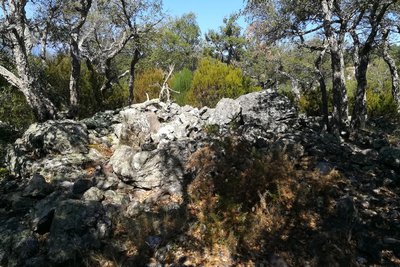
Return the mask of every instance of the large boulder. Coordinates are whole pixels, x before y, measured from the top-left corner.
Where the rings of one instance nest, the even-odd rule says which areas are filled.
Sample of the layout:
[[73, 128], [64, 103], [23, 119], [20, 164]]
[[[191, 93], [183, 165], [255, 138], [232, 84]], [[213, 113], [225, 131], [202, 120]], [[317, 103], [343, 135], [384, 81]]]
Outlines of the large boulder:
[[269, 142], [273, 141], [272, 138], [284, 133], [293, 128], [297, 123], [297, 112], [293, 105], [288, 98], [278, 94], [277, 92], [264, 91], [252, 93], [241, 96], [235, 100], [225, 98], [219, 101], [215, 109], [211, 114], [207, 121], [209, 125], [215, 125], [219, 127], [220, 132], [228, 129], [240, 130], [241, 136], [252, 143], [258, 143], [262, 146]]
[[82, 153], [87, 153], [88, 137], [87, 127], [82, 123], [70, 120], [65, 120], [63, 121], [48, 121], [44, 123], [31, 125], [18, 142], [21, 145], [28, 151], [32, 152], [37, 156], [41, 156], [49, 154], [59, 154]]
[[163, 149], [151, 151], [135, 151], [131, 148], [127, 146], [122, 146], [116, 150], [109, 163], [112, 166], [114, 173], [118, 175], [123, 181], [133, 185], [138, 188], [149, 189], [158, 188], [168, 184], [174, 184], [174, 187], [179, 185], [183, 175], [182, 158], [189, 153], [185, 149], [185, 147], [172, 146], [168, 142]]
[[248, 94], [241, 96], [236, 100], [242, 108], [241, 115], [242, 123], [246, 125], [257, 125], [271, 132], [278, 133], [284, 132], [297, 121], [297, 112], [293, 105], [288, 98], [281, 95], [275, 92], [270, 92], [265, 90], [260, 92]]
[[218, 125], [227, 125], [232, 122], [239, 120], [242, 113], [242, 105], [236, 100], [226, 98], [222, 98], [217, 104], [213, 114], [209, 119], [209, 123], [213, 125], [215, 124]]
[[31, 165], [37, 165], [39, 161], [47, 156], [65, 156], [71, 154], [83, 154], [88, 152], [88, 134], [86, 126], [82, 123], [69, 120], [62, 121], [48, 121], [44, 123], [31, 125], [21, 138], [17, 139], [13, 147], [9, 149], [6, 158], [8, 167], [12, 174], [19, 176], [26, 176], [35, 172], [36, 170], [31, 169]]

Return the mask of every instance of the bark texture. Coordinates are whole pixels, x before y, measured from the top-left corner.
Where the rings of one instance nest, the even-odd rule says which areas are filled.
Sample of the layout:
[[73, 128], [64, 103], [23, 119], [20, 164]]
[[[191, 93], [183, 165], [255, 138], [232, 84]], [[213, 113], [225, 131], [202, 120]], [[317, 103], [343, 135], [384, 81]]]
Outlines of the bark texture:
[[135, 51], [131, 61], [130, 68], [129, 88], [128, 105], [129, 105], [133, 104], [134, 98], [134, 88], [135, 76], [135, 72], [136, 66], [140, 59], [140, 51], [137, 49], [135, 49]]
[[37, 120], [41, 122], [50, 119], [54, 119], [57, 117], [57, 113], [56, 109], [50, 100], [45, 96], [40, 82], [35, 76], [29, 61], [29, 54], [33, 48], [32, 37], [26, 16], [25, 8], [27, 1], [2, 1], [2, 7], [5, 19], [1, 23], [10, 29], [5, 35], [4, 38], [8, 40], [13, 53], [17, 74], [13, 73], [4, 66], [0, 66], [0, 74], [12, 85], [18, 88], [24, 95], [28, 104], [32, 108]]
[[340, 132], [340, 130], [344, 128], [348, 119], [348, 103], [347, 92], [345, 84], [344, 65], [343, 45], [345, 32], [341, 27], [337, 37], [336, 37], [331, 25], [332, 25], [332, 13], [334, 1], [332, 0], [321, 0], [323, 16], [323, 24], [325, 35], [329, 45], [330, 53], [331, 57], [332, 79], [333, 86], [332, 90], [333, 94], [333, 102], [332, 125], [332, 130], [336, 133]]

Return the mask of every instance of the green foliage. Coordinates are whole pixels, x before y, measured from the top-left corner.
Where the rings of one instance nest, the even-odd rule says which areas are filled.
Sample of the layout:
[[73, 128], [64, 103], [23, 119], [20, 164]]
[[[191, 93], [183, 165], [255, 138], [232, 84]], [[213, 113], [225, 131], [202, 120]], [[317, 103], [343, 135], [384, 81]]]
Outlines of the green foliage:
[[193, 74], [189, 69], [185, 68], [183, 70], [175, 74], [171, 79], [170, 83], [173, 90], [179, 92], [174, 94], [174, 99], [176, 103], [182, 106], [188, 103], [187, 96], [190, 89], [192, 85], [193, 75]]
[[397, 105], [393, 98], [390, 90], [386, 89], [382, 91], [376, 91], [372, 89], [367, 89], [367, 111], [369, 116], [373, 118], [376, 117], [392, 117], [397, 116]]
[[[51, 87], [50, 93], [50, 98], [59, 110], [67, 110], [69, 103], [69, 94], [70, 64], [70, 58], [64, 54], [60, 54], [47, 62], [48, 66], [46, 69], [46, 78]], [[79, 117], [87, 117], [92, 115], [101, 109], [97, 104], [95, 100], [96, 98], [95, 94], [100, 86], [100, 82], [91, 81], [90, 73], [86, 65], [82, 64], [81, 69], [80, 92], [80, 96], [79, 100], [80, 104]], [[102, 79], [99, 75], [96, 80], [97, 81]]]
[[250, 86], [250, 82], [248, 78], [245, 77], [240, 69], [233, 67], [211, 58], [204, 58], [199, 62], [199, 66], [194, 74], [192, 86], [189, 97], [191, 104], [198, 106], [207, 106], [214, 107], [219, 100], [224, 97], [235, 98], [243, 94], [259, 90], [260, 88]]
[[381, 59], [376, 59], [371, 61], [368, 71], [367, 75], [368, 79], [367, 92], [367, 111], [369, 117], [379, 117], [383, 116], [390, 117], [395, 116], [397, 112], [396, 104], [392, 97], [391, 92], [391, 82], [390, 73], [388, 68], [385, 62]]
[[[367, 88], [366, 92], [367, 102], [367, 111], [368, 117], [372, 118], [381, 117], [393, 117], [397, 116], [397, 111], [396, 104], [391, 94], [391, 82], [390, 73], [386, 64], [382, 59], [376, 58], [371, 61], [368, 69], [367, 76]], [[349, 72], [345, 74], [349, 78], [346, 82], [346, 87], [348, 92], [349, 102], [349, 108], [352, 108], [353, 106], [355, 94], [357, 87], [357, 83], [353, 74]]]
[[298, 104], [300, 112], [307, 114], [309, 116], [316, 116], [321, 115], [321, 92], [318, 90], [309, 90], [301, 95], [300, 99]]
[[9, 173], [8, 169], [4, 168], [0, 168], [0, 177], [3, 177], [9, 174]]
[[217, 124], [209, 124], [205, 125], [203, 130], [206, 131], [204, 132], [211, 136], [215, 136], [219, 134], [220, 130], [219, 125]]
[[35, 121], [34, 115], [26, 101], [25, 97], [21, 92], [16, 89], [6, 85], [1, 85], [0, 90], [0, 121], [7, 123], [14, 126], [19, 130], [25, 130], [29, 125]]
[[244, 37], [241, 33], [241, 28], [237, 22], [237, 15], [230, 15], [232, 16], [223, 19], [224, 25], [220, 27], [219, 32], [213, 31], [215, 30], [210, 30], [205, 36], [208, 46], [205, 50], [205, 55], [211, 56], [215, 58], [220, 60], [225, 63], [230, 64], [234, 61], [240, 61], [244, 52], [244, 47], [246, 43], [246, 39]]
[[50, 92], [50, 98], [58, 109], [66, 109], [68, 105], [69, 101], [69, 88], [70, 64], [70, 59], [67, 55], [63, 54], [58, 54], [55, 58], [51, 59], [47, 62], [48, 66], [45, 72], [47, 77], [48, 84], [50, 84], [52, 88]]
[[135, 102], [138, 103], [143, 102], [147, 100], [147, 93], [150, 99], [154, 98], [158, 98], [160, 91], [160, 85], [163, 83], [164, 75], [163, 71], [160, 69], [148, 69], [138, 74], [135, 80], [135, 90], [134, 94]]
[[175, 64], [175, 70], [181, 70], [185, 68], [192, 70], [196, 69], [197, 61], [197, 50], [200, 43], [200, 29], [197, 23], [195, 13], [189, 13], [183, 15], [180, 17], [172, 19], [165, 24], [160, 28], [148, 57], [143, 61], [147, 61], [147, 66], [157, 66], [166, 69], [170, 65]]

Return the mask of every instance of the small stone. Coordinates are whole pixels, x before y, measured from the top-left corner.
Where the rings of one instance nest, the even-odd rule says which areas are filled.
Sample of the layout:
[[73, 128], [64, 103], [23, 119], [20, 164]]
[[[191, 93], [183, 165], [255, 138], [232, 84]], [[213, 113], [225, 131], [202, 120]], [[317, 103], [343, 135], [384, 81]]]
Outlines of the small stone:
[[362, 203], [361, 201], [361, 206], [364, 208], [369, 208], [370, 204], [368, 201], [363, 201]]
[[358, 264], [362, 265], [366, 265], [368, 261], [363, 257], [357, 257], [356, 261], [357, 261]]
[[374, 210], [365, 209], [361, 211], [365, 214], [365, 215], [370, 216], [372, 217], [377, 215], [377, 212], [373, 211]]
[[400, 240], [393, 238], [389, 237], [385, 237], [383, 240], [384, 243], [387, 244], [393, 245], [394, 244], [399, 244], [400, 246]]
[[24, 190], [23, 196], [27, 196], [37, 198], [42, 198], [46, 196], [52, 192], [53, 191], [53, 187], [49, 184], [48, 184], [43, 176], [39, 174], [35, 173], [32, 177], [27, 186]]
[[82, 199], [88, 201], [95, 201], [99, 202], [103, 200], [104, 199], [104, 195], [103, 191], [102, 191], [96, 187], [92, 187], [89, 189], [83, 194]]
[[78, 179], [74, 184], [72, 190], [73, 194], [81, 194], [85, 192], [87, 190], [92, 186], [92, 181], [87, 179]]

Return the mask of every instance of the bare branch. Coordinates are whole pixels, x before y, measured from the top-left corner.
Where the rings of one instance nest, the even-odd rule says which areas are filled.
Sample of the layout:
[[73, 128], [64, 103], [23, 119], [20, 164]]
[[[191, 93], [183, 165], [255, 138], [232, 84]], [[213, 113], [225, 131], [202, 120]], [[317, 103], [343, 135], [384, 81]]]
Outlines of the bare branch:
[[10, 71], [4, 67], [0, 65], [0, 75], [4, 77], [7, 81], [8, 82], [12, 85], [18, 88], [18, 89], [22, 89], [22, 81], [14, 74]]

